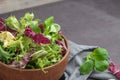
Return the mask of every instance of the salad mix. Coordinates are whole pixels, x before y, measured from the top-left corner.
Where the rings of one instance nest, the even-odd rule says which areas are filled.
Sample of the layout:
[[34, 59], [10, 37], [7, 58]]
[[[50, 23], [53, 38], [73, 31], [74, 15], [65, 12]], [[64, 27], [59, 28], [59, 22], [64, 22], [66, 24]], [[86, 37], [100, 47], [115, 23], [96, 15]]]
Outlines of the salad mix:
[[43, 22], [39, 19], [34, 19], [34, 14], [32, 13], [26, 13], [25, 15], [18, 20], [15, 16], [11, 16], [5, 19], [0, 18], [0, 61], [12, 67], [19, 68], [34, 69], [38, 68], [42, 69], [49, 66], [54, 64], [61, 60], [62, 58], [65, 54], [67, 49], [65, 45], [64, 38], [63, 40], [62, 34], [60, 30], [61, 28], [59, 24], [54, 23], [54, 17], [52, 16], [48, 18], [44, 21]]

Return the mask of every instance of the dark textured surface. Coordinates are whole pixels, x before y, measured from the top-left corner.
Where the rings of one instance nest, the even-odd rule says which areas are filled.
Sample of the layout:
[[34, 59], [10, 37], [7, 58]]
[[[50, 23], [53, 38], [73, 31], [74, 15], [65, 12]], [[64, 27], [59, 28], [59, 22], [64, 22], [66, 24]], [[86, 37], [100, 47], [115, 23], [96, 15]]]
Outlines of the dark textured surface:
[[44, 20], [47, 16], [48, 17], [52, 15], [55, 16], [56, 22], [60, 24], [62, 27], [62, 31], [67, 37], [69, 39], [79, 44], [88, 45], [95, 45], [100, 46], [106, 48], [109, 52], [112, 59], [113, 60], [120, 65], [120, 0], [67, 0], [57, 3], [50, 4], [36, 7], [28, 9], [17, 11], [4, 14], [1, 14], [0, 17], [7, 17], [12, 14], [18, 16], [18, 18], [24, 14], [26, 12], [34, 12], [36, 16]]

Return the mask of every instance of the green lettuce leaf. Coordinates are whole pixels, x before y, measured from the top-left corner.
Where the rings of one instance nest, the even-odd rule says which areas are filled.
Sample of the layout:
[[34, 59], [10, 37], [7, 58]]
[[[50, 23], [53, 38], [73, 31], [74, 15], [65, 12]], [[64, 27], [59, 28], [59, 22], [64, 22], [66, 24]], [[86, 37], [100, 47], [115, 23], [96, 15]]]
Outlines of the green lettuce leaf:
[[23, 16], [25, 17], [21, 17], [20, 20], [21, 25], [23, 29], [24, 29], [29, 26], [34, 32], [39, 33], [40, 31], [39, 25], [40, 19], [37, 19], [33, 20], [34, 18], [34, 14], [33, 13], [29, 14], [31, 13], [27, 13]]
[[19, 22], [15, 16], [12, 16], [8, 17], [5, 21], [6, 25], [10, 28], [16, 31], [21, 32], [21, 28]]
[[28, 21], [32, 21], [34, 18], [34, 14], [33, 13], [29, 14], [31, 13], [27, 13], [24, 15], [24, 19], [26, 19]]
[[59, 25], [55, 23], [51, 25], [49, 32], [54, 32], [58, 33], [61, 29], [60, 25]]
[[48, 18], [44, 21], [45, 28], [46, 27], [47, 27], [51, 26], [54, 22], [54, 17], [52, 16]]

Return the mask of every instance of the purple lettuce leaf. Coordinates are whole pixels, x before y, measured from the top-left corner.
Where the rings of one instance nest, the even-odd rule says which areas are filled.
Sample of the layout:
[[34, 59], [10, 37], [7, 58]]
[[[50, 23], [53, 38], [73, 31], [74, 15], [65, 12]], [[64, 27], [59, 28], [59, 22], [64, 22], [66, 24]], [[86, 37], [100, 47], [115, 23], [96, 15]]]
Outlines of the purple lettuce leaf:
[[120, 69], [116, 63], [112, 62], [109, 64], [109, 66], [108, 70], [114, 74], [117, 78], [120, 78]]
[[30, 27], [27, 27], [24, 32], [24, 34], [32, 39], [33, 39], [33, 41], [37, 44], [50, 44], [50, 40], [42, 34], [40, 33], [36, 34], [35, 31], [34, 33]]
[[33, 51], [26, 53], [21, 59], [20, 61], [13, 61], [8, 65], [15, 68], [25, 68], [27, 64], [30, 60], [30, 57], [33, 53]]
[[63, 40], [56, 40], [56, 42], [55, 40], [56, 44], [60, 45], [62, 48], [62, 55], [66, 55], [65, 54], [67, 50], [65, 43]]

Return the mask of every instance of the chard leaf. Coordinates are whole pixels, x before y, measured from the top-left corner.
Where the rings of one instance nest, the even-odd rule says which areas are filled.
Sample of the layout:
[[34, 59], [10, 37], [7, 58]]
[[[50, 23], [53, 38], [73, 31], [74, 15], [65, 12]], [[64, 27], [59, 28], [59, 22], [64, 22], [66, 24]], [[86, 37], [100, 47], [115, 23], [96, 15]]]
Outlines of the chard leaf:
[[94, 62], [92, 60], [88, 60], [84, 62], [80, 67], [80, 73], [84, 75], [85, 74], [86, 74], [90, 73], [93, 69], [94, 66]]
[[96, 48], [93, 52], [91, 56], [95, 59], [98, 60], [107, 60], [108, 58], [108, 53], [106, 49], [102, 48]]
[[95, 69], [99, 71], [103, 71], [107, 69], [109, 65], [108, 61], [104, 60], [103, 61], [95, 60]]

